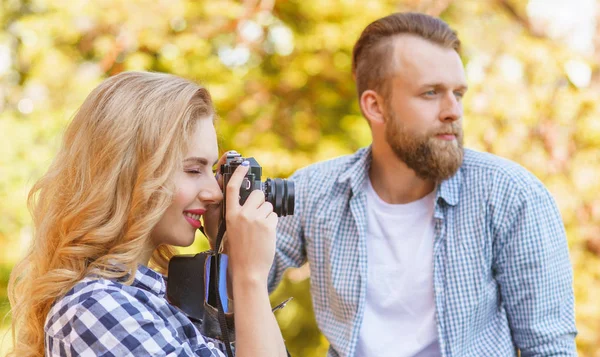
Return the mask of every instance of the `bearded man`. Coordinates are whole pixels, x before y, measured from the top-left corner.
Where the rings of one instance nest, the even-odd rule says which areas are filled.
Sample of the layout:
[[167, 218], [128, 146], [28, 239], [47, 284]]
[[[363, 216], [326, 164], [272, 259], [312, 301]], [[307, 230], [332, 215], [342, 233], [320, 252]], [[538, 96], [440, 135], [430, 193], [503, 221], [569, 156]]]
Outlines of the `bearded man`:
[[572, 273], [563, 223], [553, 198], [539, 180], [516, 163], [489, 154], [463, 148], [463, 115], [462, 98], [468, 88], [460, 55], [460, 43], [455, 31], [440, 19], [417, 13], [396, 13], [371, 23], [362, 33], [353, 50], [353, 68], [361, 111], [370, 125], [373, 140], [371, 145], [351, 155], [312, 165], [295, 173], [292, 178], [296, 183], [296, 215], [282, 218], [278, 225], [277, 251], [269, 282], [271, 290], [279, 283], [285, 269], [310, 263], [311, 290], [318, 326], [330, 342], [329, 357], [518, 356], [576, 356]]

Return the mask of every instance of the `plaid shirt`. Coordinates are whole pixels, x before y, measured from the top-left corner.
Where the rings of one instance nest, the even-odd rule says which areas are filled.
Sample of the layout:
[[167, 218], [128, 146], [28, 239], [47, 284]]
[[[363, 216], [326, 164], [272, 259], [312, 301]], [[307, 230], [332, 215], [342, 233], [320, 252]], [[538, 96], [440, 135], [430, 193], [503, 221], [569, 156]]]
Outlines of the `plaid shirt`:
[[[565, 233], [560, 215], [552, 198], [541, 182], [519, 165], [489, 154], [465, 150], [464, 162], [456, 174], [437, 187], [434, 216], [435, 234], [433, 255], [434, 267], [433, 278], [438, 335], [442, 356], [516, 356], [519, 349], [522, 356], [576, 356], [572, 272]], [[367, 207], [364, 186], [368, 177], [371, 155], [371, 148], [365, 148], [352, 155], [313, 165], [298, 171], [291, 177], [295, 182], [296, 215], [281, 218], [278, 227], [277, 253], [270, 277], [270, 289], [275, 287], [288, 267], [297, 267], [308, 261], [311, 273], [311, 292], [318, 325], [330, 343], [329, 357], [354, 356], [365, 307], [367, 280]]]
[[224, 347], [216, 341], [207, 342], [193, 324], [179, 309], [168, 303], [165, 298], [166, 286], [163, 276], [140, 264], [131, 287], [115, 281], [88, 277], [77, 284], [63, 297], [57, 300], [49, 312], [45, 325], [45, 356], [182, 356], [225, 357], [215, 346]]

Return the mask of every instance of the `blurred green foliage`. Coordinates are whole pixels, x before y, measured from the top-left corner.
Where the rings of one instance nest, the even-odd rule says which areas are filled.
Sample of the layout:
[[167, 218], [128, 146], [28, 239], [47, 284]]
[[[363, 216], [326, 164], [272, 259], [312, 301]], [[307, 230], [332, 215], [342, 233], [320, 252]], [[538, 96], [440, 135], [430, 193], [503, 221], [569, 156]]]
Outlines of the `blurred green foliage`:
[[[579, 352], [583, 356], [597, 356], [600, 352], [600, 197], [600, 164], [600, 115], [599, 29], [595, 33], [596, 48], [589, 51], [576, 51], [529, 16], [529, 0], [404, 0], [370, 1], [348, 0], [296, 0], [198, 1], [186, 0], [132, 1], [110, 0], [80, 1], [41, 0], [29, 1], [4, 0], [0, 1], [0, 255], [0, 313], [6, 313], [6, 281], [11, 266], [23, 253], [31, 236], [31, 222], [25, 203], [28, 190], [50, 164], [65, 126], [90, 90], [106, 77], [125, 70], [144, 70], [168, 72], [199, 81], [211, 90], [221, 119], [218, 124], [221, 150], [236, 149], [248, 156], [255, 156], [270, 177], [285, 177], [301, 166], [351, 152], [370, 143], [370, 131], [358, 108], [351, 71], [351, 49], [361, 30], [370, 22], [394, 11], [417, 10], [440, 16], [457, 30], [464, 46], [462, 54], [471, 88], [465, 100], [465, 138], [467, 147], [488, 151], [518, 162], [536, 174], [550, 189], [558, 203], [565, 222], [575, 274]], [[275, 304], [290, 296], [296, 297], [277, 316], [293, 356], [324, 356], [328, 345], [317, 329], [310, 302], [308, 267], [291, 271], [271, 299]]]

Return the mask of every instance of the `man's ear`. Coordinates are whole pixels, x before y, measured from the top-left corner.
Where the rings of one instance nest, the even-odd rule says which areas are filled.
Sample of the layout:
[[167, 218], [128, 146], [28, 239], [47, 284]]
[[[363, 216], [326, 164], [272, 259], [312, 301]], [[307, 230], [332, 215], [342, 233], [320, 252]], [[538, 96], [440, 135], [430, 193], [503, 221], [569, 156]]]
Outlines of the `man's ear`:
[[373, 90], [368, 89], [364, 91], [361, 95], [359, 103], [363, 114], [370, 123], [371, 125], [376, 124], [384, 124], [386, 120], [385, 118], [383, 97]]

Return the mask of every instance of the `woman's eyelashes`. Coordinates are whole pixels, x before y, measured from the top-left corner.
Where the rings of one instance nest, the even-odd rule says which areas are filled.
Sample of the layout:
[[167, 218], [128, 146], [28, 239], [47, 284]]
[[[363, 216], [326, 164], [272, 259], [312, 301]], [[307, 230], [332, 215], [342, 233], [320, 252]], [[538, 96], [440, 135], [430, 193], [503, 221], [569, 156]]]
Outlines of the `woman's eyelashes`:
[[185, 168], [184, 170], [185, 172], [190, 174], [197, 175], [202, 174], [202, 170], [199, 168]]

